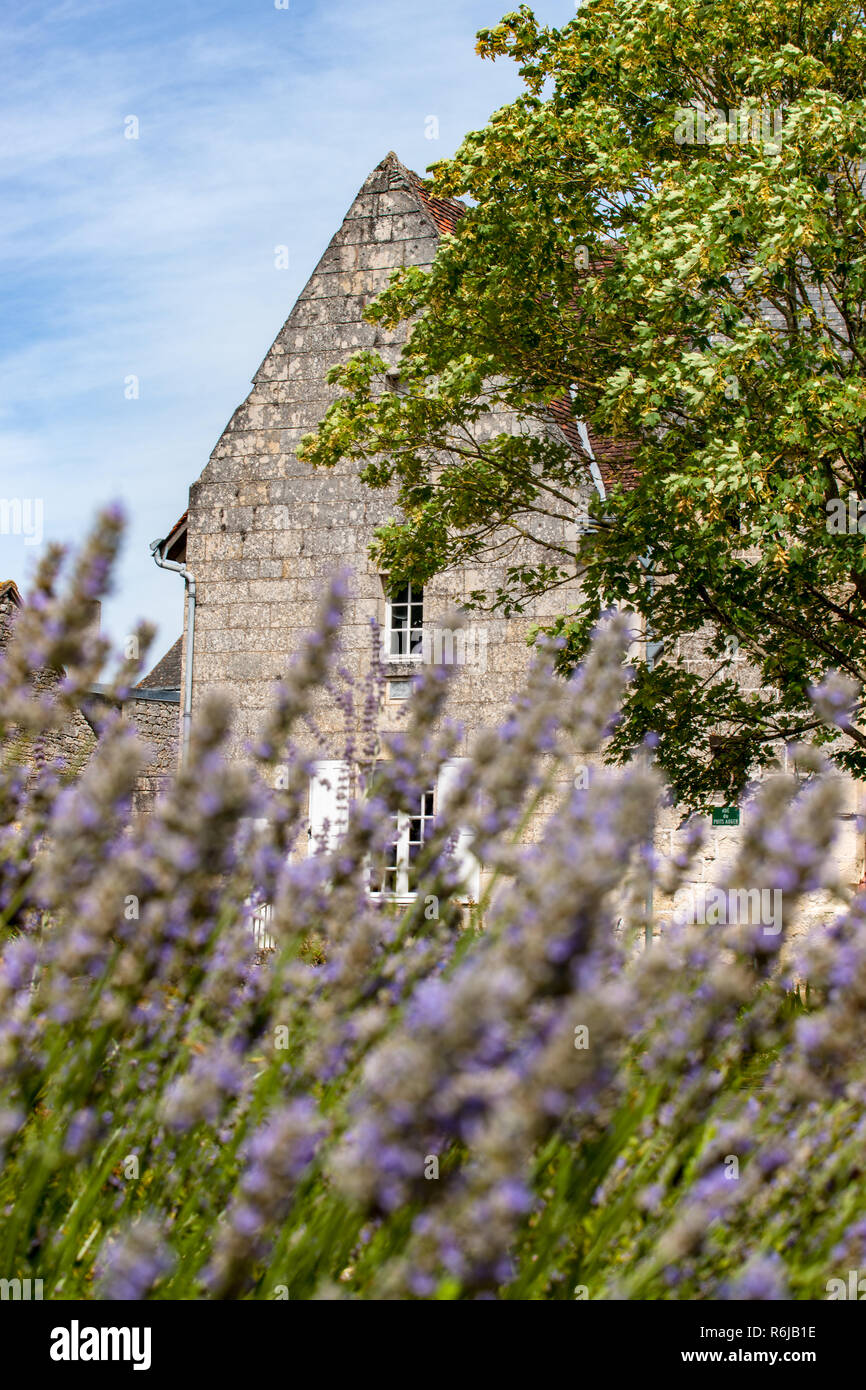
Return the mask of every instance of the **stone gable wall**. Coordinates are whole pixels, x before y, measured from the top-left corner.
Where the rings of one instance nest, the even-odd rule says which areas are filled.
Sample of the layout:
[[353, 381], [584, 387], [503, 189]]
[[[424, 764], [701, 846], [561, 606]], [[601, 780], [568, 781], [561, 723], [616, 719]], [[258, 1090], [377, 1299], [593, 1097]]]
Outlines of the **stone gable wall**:
[[[251, 394], [233, 416], [190, 495], [187, 562], [196, 579], [198, 596], [193, 708], [211, 686], [227, 686], [237, 706], [235, 751], [258, 730], [272, 681], [281, 674], [311, 622], [328, 576], [346, 566], [354, 573], [344, 638], [344, 663], [358, 675], [369, 666], [370, 620], [385, 620], [384, 584], [367, 556], [375, 528], [394, 513], [394, 495], [363, 486], [352, 464], [317, 472], [296, 458], [300, 438], [316, 426], [338, 391], [326, 383], [326, 373], [360, 347], [374, 349], [396, 363], [405, 330], [386, 331], [362, 320], [363, 307], [384, 287], [395, 267], [431, 264], [439, 237], [414, 191], [400, 178], [399, 167], [386, 160], [367, 180], [255, 376]], [[472, 620], [478, 630], [483, 621], [485, 667], [457, 666], [449, 711], [472, 731], [501, 718], [528, 665], [526, 637], [529, 624], [553, 616], [576, 596], [563, 592], [537, 601], [521, 619]], [[425, 591], [426, 621], [436, 628], [474, 588], [492, 587], [504, 578], [505, 564], [454, 569], [430, 582]], [[336, 738], [343, 716], [323, 694], [316, 712], [319, 727]], [[576, 538], [576, 528], [553, 524], [549, 539]], [[501, 415], [480, 423], [480, 431], [509, 427]], [[591, 483], [575, 498], [575, 514], [585, 511]], [[397, 717], [397, 708], [385, 706], [384, 724]]]

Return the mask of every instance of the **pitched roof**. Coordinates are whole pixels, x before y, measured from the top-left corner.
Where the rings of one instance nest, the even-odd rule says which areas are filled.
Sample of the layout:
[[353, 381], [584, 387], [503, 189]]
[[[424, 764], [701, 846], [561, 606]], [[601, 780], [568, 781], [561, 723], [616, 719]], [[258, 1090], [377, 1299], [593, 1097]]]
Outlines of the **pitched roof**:
[[183, 514], [174, 525], [164, 540], [163, 551], [165, 558], [176, 561], [183, 561], [186, 557], [186, 540], [188, 521], [188, 509]]
[[152, 669], [138, 684], [134, 689], [179, 689], [181, 681], [182, 645], [183, 640], [181, 635]]
[[[639, 471], [633, 464], [635, 445], [629, 441], [620, 441], [596, 435], [587, 429], [587, 435], [594, 460], [597, 464], [606, 490], [620, 484], [628, 490], [636, 485]], [[404, 165], [392, 151], [386, 159], [415, 193], [440, 235], [454, 233], [460, 219], [469, 209], [460, 200], [438, 197], [430, 191], [430, 181], [422, 178]], [[568, 398], [563, 398], [552, 403], [550, 409], [556, 424], [572, 448], [583, 458], [587, 458], [587, 452]], [[612, 256], [598, 259], [598, 264], [613, 262]]]
[[[627, 491], [636, 486], [640, 472], [633, 462], [636, 449], [632, 442], [615, 440], [598, 435], [587, 426], [586, 434], [594, 460], [598, 467], [606, 490], [621, 484]], [[568, 398], [560, 398], [551, 402], [549, 409], [555, 422], [568, 442], [582, 457], [586, 457], [586, 449]]]
[[16, 607], [21, 607], [23, 604], [23, 600], [15, 580], [9, 580], [5, 581], [0, 581], [0, 603], [7, 601], [12, 603]]
[[[460, 220], [468, 210], [468, 206], [458, 199], [440, 197], [431, 191], [431, 181], [423, 178], [403, 164], [392, 150], [381, 163], [391, 167], [393, 176], [416, 195], [421, 206], [439, 235], [454, 233]], [[590, 445], [606, 488], [620, 482], [628, 489], [636, 484], [639, 471], [631, 465], [635, 450], [633, 444], [596, 436], [588, 431]], [[568, 398], [553, 402], [550, 408], [554, 419], [567, 441], [584, 459], [586, 451]], [[185, 559], [188, 512], [184, 512], [166, 538], [164, 553], [170, 559]], [[152, 684], [151, 678], [172, 655], [177, 647], [177, 687], [180, 683], [180, 647], [178, 642], [140, 685], [144, 687]], [[173, 682], [158, 681], [158, 685], [172, 686]]]
[[630, 490], [637, 486], [640, 476], [640, 470], [634, 461], [637, 450], [636, 444], [627, 440], [617, 440], [607, 437], [598, 436], [587, 426], [589, 441], [606, 487], [610, 488], [618, 484], [626, 490]]
[[401, 165], [411, 185], [419, 196], [425, 210], [432, 219], [440, 235], [445, 235], [454, 232], [460, 219], [468, 209], [460, 200], [439, 197], [430, 191], [429, 181], [423, 179], [417, 174]]

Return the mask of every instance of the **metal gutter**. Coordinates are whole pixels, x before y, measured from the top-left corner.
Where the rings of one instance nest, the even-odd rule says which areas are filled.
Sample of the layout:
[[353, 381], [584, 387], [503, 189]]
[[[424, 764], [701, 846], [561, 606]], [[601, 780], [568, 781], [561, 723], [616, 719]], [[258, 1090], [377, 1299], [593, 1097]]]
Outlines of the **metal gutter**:
[[182, 724], [182, 759], [186, 759], [189, 747], [191, 722], [193, 667], [195, 631], [196, 593], [196, 580], [186, 564], [166, 559], [164, 553], [166, 538], [152, 542], [150, 549], [155, 562], [159, 567], [181, 574], [185, 582], [187, 601], [187, 614], [185, 652], [185, 670]]

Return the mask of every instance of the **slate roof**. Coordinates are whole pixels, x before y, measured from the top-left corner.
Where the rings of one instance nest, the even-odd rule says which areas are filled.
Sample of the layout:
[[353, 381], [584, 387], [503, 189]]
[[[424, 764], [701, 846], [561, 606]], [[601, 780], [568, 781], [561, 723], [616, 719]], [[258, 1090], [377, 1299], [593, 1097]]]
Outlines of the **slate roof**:
[[181, 635], [153, 668], [138, 684], [134, 689], [180, 689], [181, 681], [182, 647], [183, 639]]

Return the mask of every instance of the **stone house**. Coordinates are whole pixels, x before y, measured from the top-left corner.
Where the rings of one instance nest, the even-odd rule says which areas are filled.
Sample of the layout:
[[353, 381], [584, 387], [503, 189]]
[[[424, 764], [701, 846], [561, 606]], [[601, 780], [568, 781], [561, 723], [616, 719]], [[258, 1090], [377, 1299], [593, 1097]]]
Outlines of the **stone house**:
[[[172, 679], [157, 667], [143, 683], [144, 691], [171, 687], [193, 711], [210, 688], [228, 688], [235, 704], [234, 756], [261, 725], [270, 689], [311, 624], [326, 578], [346, 565], [354, 572], [344, 634], [344, 662], [360, 677], [369, 664], [371, 619], [382, 628], [387, 680], [383, 727], [395, 722], [421, 660], [440, 657], [435, 643], [448, 644], [448, 617], [474, 589], [493, 588], [504, 579], [505, 561], [451, 569], [421, 589], [409, 584], [393, 591], [368, 557], [374, 529], [393, 513], [394, 498], [363, 486], [352, 464], [317, 472], [296, 457], [300, 439], [317, 425], [338, 390], [326, 382], [328, 370], [362, 347], [376, 350], [396, 367], [406, 328], [388, 331], [364, 321], [362, 312], [400, 265], [430, 266], [440, 237], [454, 228], [463, 205], [430, 195], [422, 180], [390, 153], [367, 178], [253, 379], [251, 392], [232, 417], [190, 493], [188, 511], [165, 540], [153, 546], [156, 561], [182, 572], [187, 582], [185, 641], [165, 657]], [[448, 710], [469, 732], [498, 721], [523, 680], [528, 661], [527, 628], [571, 608], [576, 596], [576, 581], [534, 601], [524, 616], [470, 622], [459, 650]], [[573, 492], [574, 519], [546, 521], [522, 547], [525, 558], [544, 555], [546, 546], [574, 544], [590, 498], [629, 468], [628, 450], [590, 437], [562, 401], [539, 427], [574, 449], [584, 464], [583, 483]], [[309, 793], [312, 838], [324, 820], [337, 821], [336, 789], [347, 773], [340, 763], [342, 714], [334, 701], [322, 691], [315, 716], [329, 746]], [[422, 835], [442, 786], [408, 811], [393, 852], [391, 888], [400, 897], [412, 891], [406, 870], [412, 836]], [[737, 827], [712, 833], [697, 873], [709, 880], [736, 846]], [[842, 843], [843, 877], [855, 884], [862, 874], [862, 849], [854, 828], [854, 789]], [[659, 848], [669, 851], [676, 840], [678, 818], [674, 810], [659, 825]], [[467, 858], [466, 894], [477, 899], [483, 868]], [[481, 431], [508, 428], [501, 414], [480, 423]], [[161, 774], [156, 769], [141, 796], [152, 794]]]
[[[86, 717], [86, 711], [75, 709], [66, 714], [59, 725], [36, 737], [25, 735], [10, 745], [8, 756], [29, 767], [57, 760], [63, 769], [63, 776], [71, 780], [83, 771], [97, 742], [97, 735], [93, 726]], [[14, 580], [0, 581], [0, 654], [12, 638], [16, 613], [22, 608], [23, 599]], [[55, 670], [42, 669], [33, 671], [31, 677], [34, 690], [40, 693], [51, 692], [61, 678], [62, 672]]]
[[178, 762], [180, 737], [179, 712], [181, 692], [182, 638], [178, 638], [151, 671], [131, 691], [123, 706], [125, 716], [134, 723], [148, 750], [148, 762], [138, 779], [134, 797], [134, 810], [142, 815], [150, 812], [157, 798], [170, 779]]
[[[148, 761], [138, 779], [133, 799], [135, 813], [149, 813], [161, 790], [171, 778], [178, 761], [181, 658], [182, 639], [178, 638], [171, 648], [144, 679], [132, 690], [122, 704], [122, 715], [134, 723], [148, 751]], [[98, 741], [108, 706], [119, 707], [103, 686], [94, 686], [80, 707], [69, 712], [60, 725], [36, 739], [24, 738], [13, 746], [13, 755], [23, 763], [33, 765], [38, 761], [61, 760], [66, 778], [74, 778], [83, 771]], [[24, 603], [15, 581], [0, 581], [0, 654], [10, 640], [16, 614]], [[36, 691], [50, 691], [60, 678], [59, 671], [38, 670], [31, 676]], [[94, 607], [94, 624], [99, 624], [99, 604]]]

